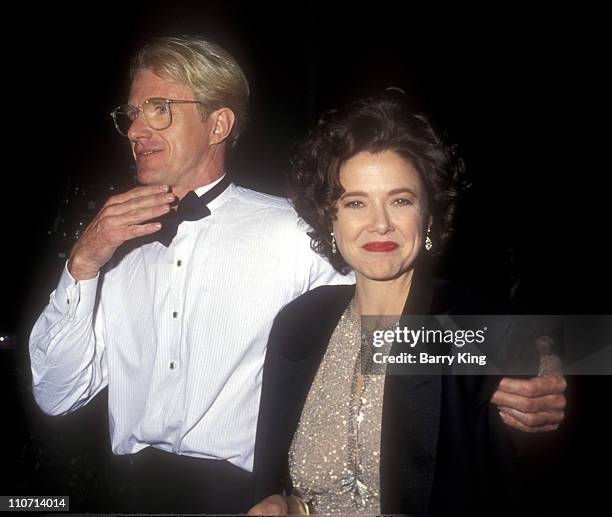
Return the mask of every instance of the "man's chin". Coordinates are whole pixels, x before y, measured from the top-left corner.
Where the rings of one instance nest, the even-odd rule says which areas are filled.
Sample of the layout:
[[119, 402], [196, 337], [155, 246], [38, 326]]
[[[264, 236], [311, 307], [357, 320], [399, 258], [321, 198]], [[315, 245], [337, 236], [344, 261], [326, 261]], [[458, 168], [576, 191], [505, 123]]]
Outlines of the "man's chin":
[[143, 168], [137, 170], [136, 178], [139, 183], [143, 185], [151, 186], [156, 185], [160, 185], [164, 184], [164, 175], [161, 171], [148, 168]]

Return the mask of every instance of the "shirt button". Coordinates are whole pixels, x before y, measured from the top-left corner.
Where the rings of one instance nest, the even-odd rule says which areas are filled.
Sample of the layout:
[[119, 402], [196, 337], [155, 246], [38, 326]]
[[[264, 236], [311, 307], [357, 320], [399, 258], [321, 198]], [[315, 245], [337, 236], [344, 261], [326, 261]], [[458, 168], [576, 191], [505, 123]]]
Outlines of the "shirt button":
[[178, 268], [179, 267], [182, 265], [182, 261], [180, 260], [178, 260], [176, 264]]
[[178, 365], [177, 362], [173, 361], [172, 360], [169, 364], [169, 368], [173, 370], [174, 369], [176, 369]]
[[179, 313], [175, 311], [175, 312], [172, 313], [173, 318], [177, 318], [178, 314]]

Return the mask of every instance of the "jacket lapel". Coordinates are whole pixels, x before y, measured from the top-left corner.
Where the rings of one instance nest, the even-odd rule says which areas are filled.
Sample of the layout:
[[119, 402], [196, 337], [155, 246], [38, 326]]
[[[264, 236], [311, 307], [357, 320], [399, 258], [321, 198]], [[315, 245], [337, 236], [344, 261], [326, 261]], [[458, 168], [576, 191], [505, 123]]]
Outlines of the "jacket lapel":
[[[254, 462], [255, 486], [255, 501], [259, 501], [270, 494], [279, 493], [291, 487], [287, 469], [287, 454], [301, 415], [306, 398], [335, 328], [354, 293], [354, 285], [342, 286], [327, 286], [316, 289], [297, 300], [280, 313], [275, 321], [269, 341], [263, 377]], [[285, 472], [283, 483], [278, 484], [279, 472]]]
[[[439, 431], [442, 378], [437, 375], [387, 375], [385, 382], [382, 428], [380, 477], [382, 513], [427, 513], [433, 480]], [[434, 293], [434, 287], [430, 278], [415, 271], [409, 295], [402, 314], [429, 314], [432, 308]]]
[[[332, 334], [341, 316], [354, 294], [354, 286], [328, 286], [316, 289], [289, 305], [291, 312], [279, 314], [270, 337], [264, 371], [254, 464], [256, 503], [273, 493], [279, 493], [290, 488], [290, 480], [287, 470], [287, 454], [309, 391]], [[383, 513], [423, 513], [427, 511], [432, 487], [439, 431], [442, 378], [434, 375], [426, 376], [389, 375], [385, 380], [381, 449], [381, 509]], [[426, 276], [417, 275], [416, 271], [403, 314], [428, 314], [435, 304], [433, 282]], [[285, 474], [279, 485], [279, 472]]]

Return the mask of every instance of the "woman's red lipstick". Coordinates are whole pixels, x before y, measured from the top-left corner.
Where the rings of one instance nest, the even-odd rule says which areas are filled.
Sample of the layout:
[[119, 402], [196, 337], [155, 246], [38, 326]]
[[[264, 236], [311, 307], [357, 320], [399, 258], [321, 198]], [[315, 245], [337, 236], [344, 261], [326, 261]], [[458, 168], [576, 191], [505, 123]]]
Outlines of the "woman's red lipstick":
[[394, 250], [400, 246], [394, 241], [372, 241], [374, 242], [369, 242], [362, 246], [366, 251], [377, 252], [389, 252]]

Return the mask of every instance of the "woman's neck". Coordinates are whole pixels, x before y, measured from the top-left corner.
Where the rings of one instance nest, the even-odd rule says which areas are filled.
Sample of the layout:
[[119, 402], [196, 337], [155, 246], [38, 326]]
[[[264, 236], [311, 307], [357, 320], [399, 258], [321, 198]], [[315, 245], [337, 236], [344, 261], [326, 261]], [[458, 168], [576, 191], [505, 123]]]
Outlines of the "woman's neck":
[[411, 270], [397, 279], [385, 281], [372, 280], [364, 277], [358, 274], [353, 308], [357, 315], [401, 315], [407, 297], [411, 286], [413, 275], [413, 270]]

